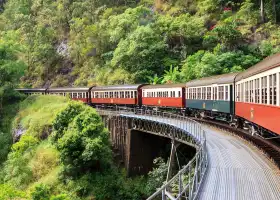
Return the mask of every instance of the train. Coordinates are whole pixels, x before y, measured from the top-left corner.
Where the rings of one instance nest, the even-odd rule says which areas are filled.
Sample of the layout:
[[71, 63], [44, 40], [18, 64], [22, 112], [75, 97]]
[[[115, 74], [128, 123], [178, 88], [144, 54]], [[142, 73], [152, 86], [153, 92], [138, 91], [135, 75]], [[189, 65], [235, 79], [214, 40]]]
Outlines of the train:
[[246, 130], [251, 134], [255, 134], [267, 138], [280, 138], [280, 127], [278, 124], [280, 121], [280, 52], [267, 58], [255, 65], [242, 72], [236, 73], [231, 73], [219, 75], [193, 80], [186, 83], [178, 84], [164, 84], [154, 85], [146, 84], [124, 85], [70, 88], [49, 88], [17, 89], [17, 91], [30, 95], [34, 94], [67, 96], [74, 100], [81, 101], [93, 106], [112, 107], [126, 107], [157, 110], [170, 110], [178, 112], [184, 115], [192, 116], [198, 118], [207, 118], [213, 120], [219, 120], [237, 128], [241, 128]]

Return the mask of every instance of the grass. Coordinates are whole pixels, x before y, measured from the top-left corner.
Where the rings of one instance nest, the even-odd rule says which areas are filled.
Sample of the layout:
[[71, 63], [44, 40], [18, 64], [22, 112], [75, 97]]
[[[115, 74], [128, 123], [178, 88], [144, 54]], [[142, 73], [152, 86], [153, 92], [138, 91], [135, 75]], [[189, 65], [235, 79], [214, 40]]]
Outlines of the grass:
[[[67, 106], [70, 100], [64, 97], [56, 96], [41, 96], [35, 95], [33, 96], [29, 96], [15, 107], [11, 108], [13, 105], [5, 107], [6, 111], [11, 110], [11, 112], [2, 119], [2, 127], [5, 127], [5, 134], [0, 134], [0, 145], [6, 145], [0, 148], [0, 152], [3, 158], [2, 160], [5, 161], [10, 150], [13, 149], [6, 163], [15, 163], [13, 164], [5, 165], [5, 168], [2, 168], [2, 172], [7, 171], [4, 173], [11, 172], [18, 167], [25, 168], [26, 170], [32, 172], [26, 178], [28, 178], [29, 182], [24, 182], [24, 185], [21, 185], [21, 188], [31, 188], [35, 183], [57, 182], [57, 178], [59, 169], [59, 153], [50, 143], [47, 136], [51, 133], [52, 123], [58, 113]], [[23, 130], [25, 136], [12, 146], [12, 132], [18, 129]], [[27, 159], [26, 162], [21, 164], [23, 166], [18, 166], [21, 158]], [[30, 143], [33, 139], [39, 141], [33, 144], [31, 148]], [[17, 180], [17, 177], [11, 176], [11, 179]], [[4, 136], [5, 140], [1, 140]], [[18, 152], [21, 156], [17, 156]]]
[[30, 96], [24, 101], [20, 105], [20, 110], [14, 122], [14, 128], [20, 128], [26, 130], [27, 133], [39, 138], [44, 139], [50, 134], [53, 120], [54, 120], [58, 112], [64, 109], [69, 101], [67, 98], [59, 96], [43, 96], [33, 95], [35, 96]]

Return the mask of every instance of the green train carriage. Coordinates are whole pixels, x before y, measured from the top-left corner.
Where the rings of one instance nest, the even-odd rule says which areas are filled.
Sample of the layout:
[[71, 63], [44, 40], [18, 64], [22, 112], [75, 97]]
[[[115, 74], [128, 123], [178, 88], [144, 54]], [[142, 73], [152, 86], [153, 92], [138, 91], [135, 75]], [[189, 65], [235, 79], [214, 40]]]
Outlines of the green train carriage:
[[186, 112], [197, 117], [207, 117], [227, 121], [231, 121], [234, 114], [234, 84], [237, 73], [232, 73], [228, 74], [221, 75], [208, 77], [195, 80], [186, 83]]

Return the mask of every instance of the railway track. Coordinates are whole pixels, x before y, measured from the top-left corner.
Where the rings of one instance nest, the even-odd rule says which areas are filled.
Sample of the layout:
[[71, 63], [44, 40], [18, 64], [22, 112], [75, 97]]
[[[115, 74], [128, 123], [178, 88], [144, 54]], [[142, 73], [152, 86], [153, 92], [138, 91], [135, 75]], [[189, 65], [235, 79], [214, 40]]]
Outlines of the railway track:
[[260, 137], [251, 135], [246, 132], [245, 130], [239, 129], [232, 127], [227, 124], [220, 122], [212, 120], [208, 120], [202, 119], [192, 118], [195, 120], [201, 123], [206, 124], [217, 127], [221, 129], [223, 129], [235, 134], [236, 135], [241, 138], [244, 139], [258, 148], [279, 168], [280, 170], [280, 146], [271, 142]]

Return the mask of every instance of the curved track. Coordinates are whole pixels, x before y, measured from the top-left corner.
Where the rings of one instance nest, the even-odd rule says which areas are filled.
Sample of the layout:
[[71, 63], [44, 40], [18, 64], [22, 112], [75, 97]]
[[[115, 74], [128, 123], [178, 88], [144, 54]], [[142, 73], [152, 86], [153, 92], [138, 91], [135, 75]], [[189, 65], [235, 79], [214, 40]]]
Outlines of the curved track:
[[206, 132], [207, 147], [209, 159], [209, 166], [205, 181], [200, 191], [198, 199], [205, 200], [252, 200], [250, 199], [259, 200], [280, 200], [280, 172], [259, 150], [237, 137], [235, 137], [216, 128], [210, 128], [204, 125]]

